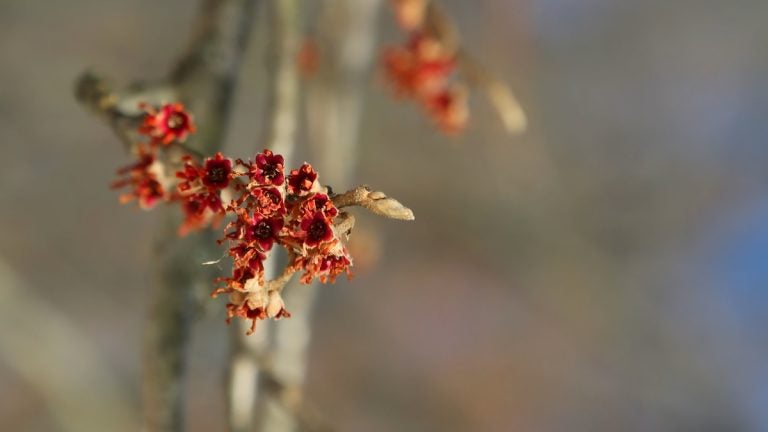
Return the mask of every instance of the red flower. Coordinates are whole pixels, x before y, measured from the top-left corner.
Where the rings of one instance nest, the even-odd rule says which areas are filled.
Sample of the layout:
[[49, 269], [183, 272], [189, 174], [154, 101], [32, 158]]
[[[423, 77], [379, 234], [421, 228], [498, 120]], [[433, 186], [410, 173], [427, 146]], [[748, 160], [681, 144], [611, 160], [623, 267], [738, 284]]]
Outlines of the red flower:
[[296, 59], [297, 67], [299, 71], [303, 76], [308, 78], [314, 76], [318, 69], [319, 63], [319, 55], [317, 46], [313, 40], [307, 37], [302, 43], [297, 54]]
[[132, 186], [132, 191], [124, 194], [120, 196], [120, 202], [124, 204], [137, 198], [140, 207], [143, 209], [150, 209], [156, 205], [159, 201], [168, 199], [167, 195], [162, 185], [157, 179], [151, 168], [155, 164], [156, 159], [153, 151], [141, 145], [137, 147], [138, 151], [138, 161], [134, 164], [121, 168], [117, 172], [122, 178], [117, 180], [111, 184], [111, 188], [116, 189], [128, 186]]
[[217, 153], [214, 158], [210, 158], [206, 159], [204, 169], [202, 175], [202, 183], [211, 190], [218, 190], [226, 188], [229, 184], [232, 171], [232, 164], [231, 160], [224, 158], [221, 153]]
[[224, 282], [226, 286], [218, 288], [212, 293], [212, 297], [215, 297], [219, 294], [226, 293], [230, 293], [234, 291], [246, 291], [246, 283], [251, 280], [256, 279], [258, 280], [259, 274], [254, 270], [249, 267], [235, 267], [233, 270], [233, 274], [231, 278], [223, 277], [218, 278], [215, 282]]
[[238, 317], [252, 320], [252, 324], [247, 334], [252, 334], [255, 330], [256, 324], [258, 320], [263, 320], [267, 318], [266, 312], [264, 306], [257, 306], [255, 307], [247, 301], [242, 304], [229, 303], [226, 305], [228, 313], [227, 314], [227, 323], [230, 323], [232, 318]]
[[265, 149], [262, 153], [258, 154], [255, 159], [255, 167], [252, 165], [250, 169], [250, 174], [251, 178], [261, 185], [272, 185], [279, 186], [284, 183], [284, 158], [280, 155], [274, 155], [271, 150]]
[[[215, 290], [210, 296], [215, 297], [220, 294], [229, 294], [229, 302], [226, 306], [227, 310], [227, 317], [226, 322], [230, 323], [233, 317], [238, 317], [252, 320], [252, 324], [248, 334], [251, 334], [255, 330], [256, 322], [267, 318], [267, 308], [271, 300], [266, 297], [263, 287], [262, 275], [254, 273], [250, 268], [235, 268], [232, 278], [220, 278], [219, 281], [224, 281], [226, 285]], [[273, 306], [280, 306], [276, 304]]]
[[310, 164], [304, 163], [299, 169], [295, 169], [290, 172], [288, 183], [288, 193], [294, 195], [302, 196], [308, 194], [311, 190], [318, 176]]
[[158, 181], [150, 177], [148, 177], [143, 179], [135, 185], [135, 189], [134, 193], [138, 200], [139, 206], [143, 209], [151, 209], [160, 201], [164, 200], [166, 196], [164, 189]]
[[180, 192], [185, 192], [190, 190], [198, 184], [198, 180], [200, 180], [202, 172], [204, 171], [191, 156], [185, 156], [181, 159], [185, 162], [182, 170], [175, 173], [176, 177], [182, 181], [178, 183], [177, 187]]
[[319, 211], [328, 218], [332, 219], [338, 215], [338, 210], [330, 199], [326, 194], [319, 193], [310, 194], [300, 205], [302, 215], [311, 214], [317, 211]]
[[303, 217], [300, 224], [301, 236], [303, 240], [303, 244], [308, 247], [314, 247], [323, 242], [331, 240], [334, 236], [332, 227], [329, 221], [322, 212], [317, 211], [313, 214], [310, 214]]
[[337, 276], [343, 273], [347, 273], [348, 277], [351, 277], [351, 270], [350, 272], [351, 263], [350, 259], [345, 255], [330, 255], [324, 257], [320, 262], [320, 267], [318, 271], [318, 276], [322, 283], [335, 282]]
[[259, 187], [252, 190], [250, 193], [256, 203], [253, 206], [256, 212], [266, 216], [271, 216], [277, 214], [285, 214], [286, 211], [282, 196], [279, 190], [274, 187]]
[[260, 250], [245, 243], [241, 243], [229, 249], [229, 255], [234, 259], [234, 267], [237, 271], [238, 268], [248, 268], [258, 273], [259, 279], [263, 278], [263, 270], [264, 272], [263, 262], [266, 258], [266, 255]]
[[167, 145], [174, 141], [183, 142], [189, 134], [195, 132], [196, 128], [193, 122], [191, 115], [185, 111], [184, 105], [180, 103], [166, 104], [161, 107], [159, 111], [154, 107], [144, 104], [139, 106], [146, 111], [142, 124], [139, 129], [139, 133], [143, 134], [151, 138], [153, 144], [160, 144]]
[[227, 312], [227, 317], [226, 322], [229, 324], [234, 317], [238, 317], [252, 321], [251, 327], [246, 334], [251, 335], [255, 330], [258, 320], [263, 320], [267, 318], [266, 307], [259, 294], [255, 295], [251, 293], [233, 292], [230, 295], [230, 302], [226, 304]]
[[231, 169], [231, 162], [219, 153], [213, 158], [208, 158], [205, 163], [205, 167], [201, 167], [191, 156], [184, 156], [184, 166], [182, 170], [176, 172], [176, 177], [181, 180], [177, 185], [180, 199], [183, 203], [182, 208], [185, 214], [185, 220], [179, 230], [179, 234], [183, 236], [189, 232], [203, 227], [210, 223], [217, 224], [223, 218], [225, 211], [219, 190], [228, 186]]
[[215, 211], [216, 205], [214, 203], [212, 208], [208, 196], [200, 194], [192, 194], [194, 195], [184, 196], [178, 198], [182, 203], [181, 207], [184, 214], [184, 220], [180, 226], [178, 232], [181, 237], [185, 236], [191, 232], [201, 229], [211, 223], [218, 223], [217, 214], [207, 211], [210, 208]]
[[442, 130], [447, 133], [456, 133], [462, 130], [466, 125], [469, 113], [467, 106], [466, 93], [462, 88], [453, 86], [433, 95], [425, 99], [425, 104], [431, 116]]
[[339, 256], [329, 252], [320, 253], [304, 256], [299, 256], [294, 260], [293, 267], [304, 271], [299, 281], [304, 284], [310, 284], [314, 278], [319, 278], [322, 283], [334, 282], [340, 274], [345, 273], [351, 278], [351, 261], [345, 248], [341, 248]]
[[184, 214], [185, 218], [178, 231], [179, 236], [185, 236], [189, 233], [203, 228], [209, 225], [216, 226], [220, 223], [224, 216], [225, 210], [220, 197], [218, 193], [198, 192], [189, 194], [177, 194], [174, 198], [182, 203], [181, 207]]
[[417, 97], [434, 92], [444, 86], [455, 67], [455, 61], [454, 56], [446, 51], [438, 40], [419, 34], [414, 34], [405, 46], [392, 48], [385, 51], [383, 57], [383, 64], [386, 75], [398, 95], [410, 97]]
[[245, 235], [245, 240], [251, 242], [257, 243], [263, 251], [267, 251], [271, 249], [274, 242], [278, 239], [278, 235], [283, 226], [283, 218], [267, 218], [257, 213], [254, 216], [253, 223], [246, 228]]

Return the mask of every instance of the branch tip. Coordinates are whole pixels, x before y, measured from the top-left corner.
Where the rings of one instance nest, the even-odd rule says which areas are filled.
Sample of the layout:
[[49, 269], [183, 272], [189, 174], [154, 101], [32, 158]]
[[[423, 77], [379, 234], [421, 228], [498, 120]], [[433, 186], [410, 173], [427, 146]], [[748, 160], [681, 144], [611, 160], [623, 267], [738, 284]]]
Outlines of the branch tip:
[[415, 220], [414, 212], [395, 199], [389, 197], [381, 191], [373, 191], [365, 184], [354, 189], [339, 195], [332, 197], [333, 204], [340, 208], [351, 206], [360, 206], [365, 208], [377, 215], [399, 220]]

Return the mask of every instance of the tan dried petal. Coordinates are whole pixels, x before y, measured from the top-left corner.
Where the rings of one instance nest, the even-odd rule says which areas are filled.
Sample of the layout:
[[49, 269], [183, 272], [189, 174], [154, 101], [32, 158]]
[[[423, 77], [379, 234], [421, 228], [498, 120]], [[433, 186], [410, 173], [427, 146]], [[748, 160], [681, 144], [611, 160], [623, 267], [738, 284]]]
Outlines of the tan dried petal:
[[244, 290], [248, 292], [257, 292], [261, 289], [261, 285], [258, 278], [254, 277], [246, 281], [244, 285]]
[[275, 318], [285, 306], [285, 304], [279, 292], [275, 291], [269, 292], [269, 297], [268, 304], [266, 308], [266, 313], [269, 318]]

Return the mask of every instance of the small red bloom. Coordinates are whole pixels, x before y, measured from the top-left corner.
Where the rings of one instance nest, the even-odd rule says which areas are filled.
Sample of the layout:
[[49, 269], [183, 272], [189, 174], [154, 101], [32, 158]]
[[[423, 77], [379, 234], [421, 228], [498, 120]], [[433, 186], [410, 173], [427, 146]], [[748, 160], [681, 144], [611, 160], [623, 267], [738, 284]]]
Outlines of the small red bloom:
[[230, 293], [230, 303], [226, 304], [227, 312], [227, 317], [226, 322], [229, 324], [234, 317], [238, 317], [252, 321], [251, 327], [247, 333], [248, 335], [252, 334], [255, 330], [258, 320], [263, 320], [267, 318], [266, 307], [265, 303], [262, 299], [262, 294], [253, 293], [235, 292]]
[[304, 256], [298, 255], [294, 261], [293, 267], [304, 271], [299, 281], [304, 284], [310, 284], [313, 279], [317, 278], [323, 283], [334, 282], [340, 274], [345, 273], [351, 278], [351, 260], [345, 248], [333, 247], [341, 254], [337, 255], [329, 251]]
[[213, 158], [208, 158], [203, 168], [192, 158], [188, 156], [184, 157], [184, 166], [182, 170], [176, 172], [176, 177], [181, 180], [177, 185], [178, 195], [183, 204], [182, 208], [185, 214], [185, 220], [179, 231], [180, 235], [184, 235], [193, 230], [199, 229], [209, 224], [218, 224], [224, 216], [225, 210], [220, 191], [228, 185], [231, 172], [231, 161], [225, 158], [220, 153]]
[[197, 194], [179, 198], [182, 203], [181, 207], [184, 214], [184, 220], [178, 230], [178, 235], [183, 237], [193, 231], [199, 230], [211, 222], [211, 213], [207, 212], [208, 204], [203, 196]]
[[246, 283], [254, 279], [258, 280], [259, 276], [257, 272], [249, 267], [235, 267], [233, 270], [233, 274], [231, 278], [225, 277], [216, 278], [216, 282], [224, 282], [225, 286], [217, 288], [212, 294], [212, 298], [220, 294], [246, 290]]
[[294, 195], [302, 196], [308, 194], [311, 190], [318, 176], [310, 164], [304, 163], [299, 169], [295, 169], [290, 172], [288, 183], [288, 193]]
[[319, 277], [322, 283], [335, 282], [337, 276], [343, 273], [347, 273], [348, 277], [351, 277], [350, 266], [351, 268], [351, 262], [347, 255], [333, 255], [325, 256], [320, 262], [320, 267], [318, 271]]
[[322, 212], [318, 211], [313, 214], [304, 216], [301, 221], [300, 226], [303, 243], [306, 247], [312, 248], [323, 242], [329, 241], [334, 238], [333, 230], [330, 221], [324, 216]]
[[466, 93], [462, 88], [453, 86], [433, 95], [425, 99], [425, 104], [431, 117], [445, 133], [456, 133], [462, 130], [466, 125], [469, 114], [467, 106]]
[[265, 149], [262, 153], [258, 154], [255, 159], [255, 166], [251, 166], [250, 173], [251, 178], [261, 185], [272, 185], [279, 186], [284, 183], [284, 160], [283, 156], [273, 154], [271, 150]]
[[252, 325], [248, 334], [250, 334], [255, 330], [256, 322], [267, 318], [267, 308], [270, 301], [267, 297], [263, 285], [263, 278], [261, 273], [247, 267], [235, 267], [232, 278], [218, 278], [219, 282], [225, 282], [225, 286], [217, 289], [210, 295], [214, 298], [220, 294], [228, 294], [230, 302], [227, 305], [227, 323], [230, 323], [232, 318], [237, 317], [252, 320]]
[[311, 38], [306, 38], [302, 43], [296, 57], [297, 68], [304, 77], [310, 77], [314, 76], [318, 69], [319, 63], [319, 57], [317, 45], [315, 43]]
[[135, 194], [138, 199], [139, 206], [143, 209], [151, 209], [159, 202], [165, 199], [166, 195], [164, 189], [160, 183], [153, 178], [147, 177], [138, 182], [135, 189]]
[[136, 199], [142, 209], [151, 209], [160, 201], [168, 199], [166, 192], [162, 185], [151, 170], [152, 166], [155, 164], [156, 158], [153, 151], [143, 146], [138, 146], [138, 161], [134, 164], [121, 168], [117, 172], [122, 178], [112, 183], [111, 188], [116, 189], [128, 186], [132, 186], [132, 191], [120, 196], [120, 202], [124, 204]]
[[184, 214], [185, 218], [178, 230], [178, 234], [183, 237], [193, 231], [199, 230], [209, 225], [216, 226], [219, 224], [224, 216], [224, 211], [223, 204], [218, 194], [204, 192], [185, 195], [178, 195], [174, 198], [182, 203], [181, 207]]
[[185, 192], [191, 190], [197, 186], [202, 174], [203, 170], [191, 156], [183, 156], [184, 165], [182, 170], [175, 173], [176, 177], [182, 181], [178, 183], [177, 187], [180, 192]]
[[235, 269], [242, 268], [248, 268], [254, 271], [256, 271], [260, 279], [263, 277], [263, 270], [264, 272], [263, 262], [266, 258], [265, 254], [257, 248], [249, 245], [246, 243], [241, 243], [229, 249], [229, 255], [233, 258]]
[[257, 213], [254, 216], [253, 223], [246, 228], [245, 237], [245, 241], [254, 242], [260, 246], [261, 250], [266, 251], [270, 250], [274, 242], [278, 239], [278, 235], [283, 227], [284, 222], [282, 218], [267, 218]]
[[183, 142], [189, 134], [195, 132], [196, 128], [193, 122], [192, 117], [185, 109], [184, 105], [180, 103], [165, 104], [158, 110], [154, 107], [144, 104], [139, 106], [145, 110], [145, 115], [142, 124], [139, 129], [139, 132], [151, 138], [153, 144], [158, 144], [167, 145], [174, 141]]
[[225, 159], [220, 152], [215, 155], [215, 157], [206, 159], [202, 177], [202, 183], [211, 190], [218, 190], [226, 188], [229, 184], [232, 171], [232, 161], [226, 158]]
[[276, 187], [259, 187], [252, 190], [250, 193], [254, 200], [253, 209], [258, 213], [265, 216], [271, 216], [277, 214], [285, 214], [286, 210], [281, 193]]
[[255, 331], [255, 327], [258, 320], [262, 320], [267, 318], [266, 312], [263, 306], [252, 307], [254, 306], [247, 301], [242, 304], [227, 303], [227, 308], [228, 312], [227, 323], [231, 322], [231, 318], [238, 317], [252, 320], [252, 325], [248, 333], [251, 334]]
[[436, 91], [444, 86], [455, 67], [454, 55], [447, 52], [438, 40], [417, 33], [412, 36], [405, 46], [390, 48], [384, 51], [383, 60], [384, 70], [389, 81], [398, 95], [417, 98]]
[[310, 195], [301, 203], [300, 207], [302, 215], [311, 214], [317, 211], [319, 211], [328, 218], [332, 219], [338, 215], [338, 210], [328, 196], [328, 195], [321, 193], [315, 193]]

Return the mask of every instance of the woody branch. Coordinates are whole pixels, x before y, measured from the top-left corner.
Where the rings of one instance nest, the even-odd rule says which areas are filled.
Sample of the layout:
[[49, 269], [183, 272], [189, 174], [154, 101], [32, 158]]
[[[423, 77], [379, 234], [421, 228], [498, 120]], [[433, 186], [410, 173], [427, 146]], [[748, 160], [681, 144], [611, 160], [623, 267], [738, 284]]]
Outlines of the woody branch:
[[[255, 0], [204, 0], [193, 29], [192, 42], [167, 79], [156, 82], [140, 82], [118, 91], [112, 90], [104, 79], [91, 72], [83, 74], [77, 82], [76, 93], [78, 100], [104, 120], [128, 147], [135, 141], [135, 129], [141, 118], [139, 102], [154, 104], [176, 100], [184, 102], [195, 111], [201, 134], [187, 142], [188, 148], [201, 154], [214, 153], [221, 144], [227, 126], [232, 99], [243, 52], [250, 32]], [[158, 234], [155, 249], [155, 298], [145, 336], [143, 395], [145, 431], [184, 431], [183, 397], [186, 365], [186, 354], [196, 295], [195, 288], [209, 283], [210, 275], [199, 266], [215, 244], [209, 235], [192, 236], [181, 241], [176, 238], [177, 216], [166, 215], [167, 222]]]

